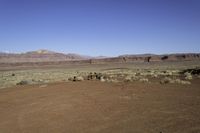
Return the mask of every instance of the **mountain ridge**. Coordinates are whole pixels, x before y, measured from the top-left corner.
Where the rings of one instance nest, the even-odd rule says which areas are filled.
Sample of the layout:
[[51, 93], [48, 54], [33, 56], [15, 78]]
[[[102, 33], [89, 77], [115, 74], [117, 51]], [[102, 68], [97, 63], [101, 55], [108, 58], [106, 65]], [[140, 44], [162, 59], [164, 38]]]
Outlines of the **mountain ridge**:
[[159, 54], [153, 54], [149, 53], [145, 54], [126, 54], [115, 57], [98, 56], [96, 57], [81, 55], [73, 53], [61, 53], [47, 50], [43, 49], [39, 49], [41, 50], [31, 51], [30, 51], [23, 53], [10, 53], [0, 52], [0, 63], [11, 63], [30, 62], [50, 62], [69, 61], [74, 61], [89, 60], [90, 63], [106, 63], [113, 62], [117, 63], [130, 62], [142, 62], [161, 61], [169, 61], [196, 60], [200, 60], [200, 53], [177, 53], [163, 54], [157, 55]]

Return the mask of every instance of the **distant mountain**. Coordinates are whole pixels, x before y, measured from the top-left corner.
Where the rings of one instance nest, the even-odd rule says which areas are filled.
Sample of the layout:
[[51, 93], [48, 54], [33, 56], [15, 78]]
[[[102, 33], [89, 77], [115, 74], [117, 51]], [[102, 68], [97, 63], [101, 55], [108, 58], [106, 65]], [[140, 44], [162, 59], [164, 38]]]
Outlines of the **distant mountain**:
[[102, 59], [109, 58], [111, 57], [105, 56], [97, 56], [92, 58], [93, 59]]
[[70, 53], [70, 54], [59, 53], [57, 52], [45, 50], [38, 50], [36, 51], [32, 51], [24, 53], [17, 54], [15, 53], [5, 53], [1, 52], [0, 55], [0, 63], [7, 63], [24, 62], [48, 62], [61, 61], [65, 61], [80, 60], [84, 60], [89, 59], [88, 57]]
[[118, 57], [142, 57], [155, 56], [157, 54], [152, 54], [149, 53], [145, 54], [129, 54], [121, 55]]
[[152, 54], [143, 54], [133, 55], [135, 54], [131, 55], [122, 55], [118, 57], [121, 58], [125, 58], [129, 59], [127, 58], [136, 59], [142, 59], [149, 58], [149, 61], [169, 61], [184, 60], [193, 60], [200, 59], [200, 53], [174, 53], [172, 54], [164, 54], [160, 55]]
[[24, 53], [27, 54], [55, 54], [56, 52], [51, 51], [42, 49], [41, 50], [31, 51]]
[[156, 62], [173, 61], [187, 61], [196, 60], [200, 61], [200, 53], [182, 53], [180, 54], [169, 54], [159, 55], [151, 54], [147, 54], [133, 55], [135, 54], [129, 55], [121, 55], [117, 57], [108, 58], [98, 59], [92, 59], [91, 62], [92, 64], [96, 64], [113, 63], [119, 63], [142, 62]]
[[146, 62], [165, 61], [181, 61], [196, 60], [200, 60], [200, 53], [190, 53], [170, 54], [165, 54], [161, 55], [151, 54], [139, 54], [133, 55], [135, 54], [125, 55], [121, 55], [117, 57], [113, 57], [97, 56], [99, 57], [84, 56], [77, 54], [70, 53], [66, 54], [47, 50], [38, 50], [36, 51], [32, 51], [24, 53], [8, 53], [0, 52], [0, 63], [19, 63], [28, 62], [26, 63], [33, 62], [54, 62], [67, 61], [69, 64], [69, 61], [74, 61], [78, 64], [82, 62], [86, 62], [90, 64], [96, 64], [101, 63], [99, 64], [106, 63], [116, 63], [135, 62]]

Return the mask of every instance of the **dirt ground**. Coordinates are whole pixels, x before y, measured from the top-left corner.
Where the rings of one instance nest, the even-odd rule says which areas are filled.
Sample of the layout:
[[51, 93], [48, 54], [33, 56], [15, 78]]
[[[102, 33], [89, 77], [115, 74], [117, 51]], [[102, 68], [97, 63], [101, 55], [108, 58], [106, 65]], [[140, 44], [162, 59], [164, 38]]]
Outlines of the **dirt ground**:
[[125, 83], [104, 83], [97, 81], [91, 81], [56, 83], [41, 85], [33, 85], [17, 86], [0, 90], [0, 132], [3, 133], [81, 133], [200, 133], [200, 86], [199, 88], [200, 79], [195, 79], [191, 85], [169, 84], [162, 85], [158, 83], [143, 83], [139, 82]]

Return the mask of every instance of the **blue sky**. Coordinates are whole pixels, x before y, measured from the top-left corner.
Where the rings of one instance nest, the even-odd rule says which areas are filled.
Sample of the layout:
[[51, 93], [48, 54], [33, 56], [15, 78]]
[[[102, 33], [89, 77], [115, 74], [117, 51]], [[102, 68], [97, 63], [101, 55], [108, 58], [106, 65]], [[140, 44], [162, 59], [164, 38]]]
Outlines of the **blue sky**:
[[123, 54], [135, 54], [150, 53], [161, 54], [165, 53], [200, 52], [200, 0], [0, 0], [0, 51], [22, 52], [41, 49], [46, 49], [60, 52], [71, 53], [77, 53], [85, 55], [97, 56], [101, 55], [110, 56], [115, 56]]

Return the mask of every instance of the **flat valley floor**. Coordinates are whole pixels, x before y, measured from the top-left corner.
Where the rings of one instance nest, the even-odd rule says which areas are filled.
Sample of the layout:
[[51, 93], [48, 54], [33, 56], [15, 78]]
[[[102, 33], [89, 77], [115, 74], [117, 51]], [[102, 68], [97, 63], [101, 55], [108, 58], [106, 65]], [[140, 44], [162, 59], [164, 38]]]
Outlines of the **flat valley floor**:
[[191, 85], [172, 84], [146, 83], [137, 82], [125, 83], [111, 83], [95, 81], [69, 82], [52, 83], [40, 85], [31, 85], [17, 86], [0, 90], [0, 132], [3, 133], [79, 133], [200, 133], [200, 79], [193, 80]]

